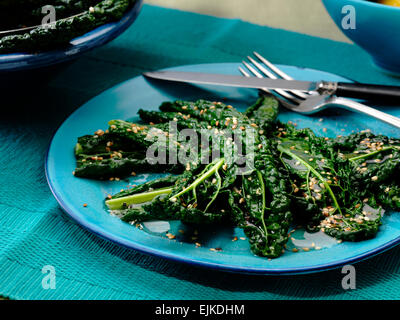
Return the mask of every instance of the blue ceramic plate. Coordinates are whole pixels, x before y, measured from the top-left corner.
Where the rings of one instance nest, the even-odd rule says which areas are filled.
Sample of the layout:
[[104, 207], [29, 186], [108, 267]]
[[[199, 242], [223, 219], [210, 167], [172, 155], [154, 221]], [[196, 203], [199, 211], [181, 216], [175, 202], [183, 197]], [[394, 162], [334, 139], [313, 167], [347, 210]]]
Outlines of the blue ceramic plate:
[[36, 54], [19, 53], [7, 54], [0, 54], [0, 72], [5, 71], [17, 71], [40, 68], [49, 66], [63, 62], [69, 61], [90, 50], [105, 44], [118, 36], [130, 26], [135, 20], [142, 6], [142, 0], [137, 0], [133, 6], [124, 16], [121, 20], [103, 25], [79, 37], [72, 40], [66, 49], [50, 51]]
[[[46, 172], [49, 185], [55, 197], [63, 209], [82, 226], [102, 237], [124, 246], [146, 253], [173, 260], [226, 271], [261, 274], [295, 274], [320, 271], [355, 262], [370, 257], [390, 248], [400, 242], [400, 214], [386, 213], [379, 233], [375, 239], [354, 243], [338, 243], [333, 239], [322, 234], [308, 234], [301, 230], [297, 230], [288, 244], [288, 249], [280, 258], [269, 260], [252, 254], [241, 230], [232, 228], [212, 228], [192, 230], [183, 225], [178, 221], [145, 223], [141, 229], [123, 222], [108, 213], [104, 205], [104, 200], [107, 195], [117, 192], [129, 184], [139, 184], [159, 176], [155, 175], [141, 174], [124, 181], [99, 181], [77, 178], [72, 175], [75, 165], [73, 149], [78, 137], [107, 127], [107, 122], [111, 119], [135, 119], [139, 108], [156, 110], [162, 101], [181, 99], [193, 100], [203, 98], [215, 101], [227, 98], [227, 102], [243, 110], [257, 98], [257, 91], [250, 89], [203, 86], [195, 86], [183, 84], [149, 81], [140, 76], [113, 87], [89, 101], [71, 115], [62, 125], [54, 136], [49, 149], [46, 164]], [[304, 116], [283, 109], [279, 117], [284, 122], [291, 120], [297, 123], [298, 127], [311, 127], [317, 134], [332, 136], [369, 128], [374, 132], [398, 137], [399, 131], [387, 125], [368, 117], [344, 111], [327, 113], [313, 117]], [[288, 66], [281, 66], [283, 70], [298, 79], [343, 81], [347, 79], [335, 75], [319, 71]], [[237, 63], [197, 65], [178, 67], [173, 70], [237, 74]], [[308, 252], [302, 251], [295, 253], [289, 249], [294, 246], [311, 248]], [[400, 116], [400, 109], [393, 108], [386, 111]], [[167, 230], [178, 237], [171, 240], [166, 237]], [[219, 253], [209, 249], [216, 247], [223, 248]], [[195, 247], [195, 242], [201, 243], [202, 247]], [[232, 241], [233, 237], [238, 237], [238, 241]]]

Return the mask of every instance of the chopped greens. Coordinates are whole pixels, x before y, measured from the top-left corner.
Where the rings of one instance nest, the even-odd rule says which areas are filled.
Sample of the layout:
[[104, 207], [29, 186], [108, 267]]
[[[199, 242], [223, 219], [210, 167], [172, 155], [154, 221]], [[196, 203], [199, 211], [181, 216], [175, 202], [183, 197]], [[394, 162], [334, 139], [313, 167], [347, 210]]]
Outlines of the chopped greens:
[[[98, 27], [107, 23], [120, 20], [127, 11], [137, 0], [34, 0], [2, 0], [0, 3], [0, 30], [13, 30], [33, 26], [37, 27], [21, 32], [16, 32], [0, 37], [0, 54], [20, 52], [36, 53], [37, 52], [66, 47], [72, 39], [82, 35]], [[56, 12], [56, 21], [51, 23], [51, 27], [42, 24], [42, 19], [46, 14], [42, 13], [42, 6], [49, 5], [53, 6]], [[17, 12], [20, 20], [16, 21], [15, 17]]]
[[[157, 219], [168, 220], [179, 220], [188, 224], [228, 224], [242, 228], [248, 239], [252, 252], [263, 257], [276, 258], [284, 253], [292, 224], [304, 226], [310, 232], [321, 231], [339, 240], [358, 241], [376, 237], [385, 210], [400, 210], [400, 140], [373, 134], [367, 130], [349, 135], [334, 138], [318, 137], [309, 129], [297, 129], [293, 124], [283, 124], [276, 120], [280, 103], [272, 96], [261, 96], [258, 100], [243, 113], [229, 105], [204, 100], [165, 102], [160, 107], [160, 111], [139, 110], [141, 123], [118, 120], [110, 120], [108, 128], [79, 138], [75, 148], [76, 163], [75, 176], [98, 179], [117, 179], [141, 172], [164, 172], [174, 174], [123, 190], [104, 201], [112, 214], [127, 222], [136, 223]], [[190, 129], [201, 146], [198, 150], [190, 142], [177, 140], [178, 130]], [[161, 155], [166, 159], [174, 159], [178, 154], [186, 160], [177, 162], [161, 161], [157, 156]], [[152, 150], [159, 162], [150, 163], [146, 152]], [[203, 139], [204, 129], [210, 134]], [[177, 131], [172, 131], [171, 123]]]

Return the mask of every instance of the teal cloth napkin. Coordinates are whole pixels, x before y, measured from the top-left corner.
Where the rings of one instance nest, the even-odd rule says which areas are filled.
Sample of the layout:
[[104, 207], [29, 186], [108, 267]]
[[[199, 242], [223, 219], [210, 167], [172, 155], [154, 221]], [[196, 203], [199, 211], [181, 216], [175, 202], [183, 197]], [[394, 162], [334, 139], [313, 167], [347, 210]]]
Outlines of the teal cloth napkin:
[[[383, 74], [373, 67], [366, 53], [352, 45], [256, 25], [237, 20], [228, 20], [145, 5], [137, 21], [121, 36], [107, 45], [85, 55], [64, 69], [49, 82], [34, 90], [21, 89], [15, 93], [4, 94], [0, 109], [0, 295], [16, 299], [302, 299], [400, 299], [400, 246], [369, 260], [356, 264], [357, 276], [357, 290], [344, 291], [341, 285], [342, 275], [340, 269], [310, 275], [271, 277], [232, 274], [202, 269], [149, 256], [115, 245], [92, 234], [71, 220], [59, 207], [48, 188], [44, 171], [44, 157], [52, 136], [64, 119], [84, 102], [117, 83], [138, 75], [144, 71], [185, 64], [220, 62], [238, 62], [255, 49], [273, 62], [330, 71], [360, 81], [400, 85], [400, 80]], [[45, 290], [42, 286], [42, 268], [47, 265], [55, 266], [56, 273], [56, 288]]]

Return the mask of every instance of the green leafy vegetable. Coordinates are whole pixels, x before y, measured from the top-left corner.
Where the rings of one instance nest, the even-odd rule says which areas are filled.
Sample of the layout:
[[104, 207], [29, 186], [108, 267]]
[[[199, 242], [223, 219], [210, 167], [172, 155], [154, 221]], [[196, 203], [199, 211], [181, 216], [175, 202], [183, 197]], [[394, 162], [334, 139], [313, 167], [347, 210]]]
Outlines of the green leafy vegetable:
[[[242, 228], [248, 239], [252, 252], [262, 257], [275, 258], [284, 253], [291, 226], [295, 223], [312, 232], [320, 230], [333, 237], [347, 241], [358, 241], [374, 237], [379, 230], [385, 210], [400, 210], [400, 140], [365, 131], [332, 139], [317, 136], [309, 129], [297, 129], [294, 125], [277, 122], [279, 103], [273, 96], [262, 96], [243, 113], [224, 103], [202, 100], [165, 102], [160, 107], [160, 111], [139, 110], [143, 124], [120, 120], [111, 120], [106, 131], [99, 130], [94, 134], [80, 137], [75, 148], [75, 154], [77, 161], [76, 176], [95, 178], [124, 177], [133, 172], [172, 172], [178, 174], [151, 181], [136, 187], [123, 190], [105, 201], [112, 214], [129, 223], [138, 223], [154, 219], [177, 220], [190, 224], [228, 224]], [[149, 149], [168, 158], [178, 155], [185, 155], [184, 161], [177, 164], [162, 163], [152, 164], [146, 155]], [[180, 140], [179, 130], [191, 129], [195, 140], [207, 146], [196, 149], [195, 145]], [[201, 137], [207, 131], [206, 138]]]
[[[0, 17], [5, 16], [1, 29], [10, 30], [26, 26], [31, 26], [40, 25], [37, 27], [24, 33], [9, 34], [0, 38], [0, 54], [6, 53], [23, 52], [35, 52], [48, 50], [67, 46], [72, 39], [88, 32], [101, 25], [121, 19], [124, 14], [128, 9], [136, 0], [66, 0], [34, 1], [28, 0], [24, 1], [20, 0], [12, 3], [8, 5], [8, 1], [4, 6], [8, 10], [0, 10]], [[57, 15], [57, 20], [51, 28], [41, 25], [41, 21], [43, 17], [41, 11], [43, 5], [54, 5]], [[19, 24], [15, 24], [15, 20], [10, 20], [10, 17], [15, 18], [17, 12], [22, 19]]]

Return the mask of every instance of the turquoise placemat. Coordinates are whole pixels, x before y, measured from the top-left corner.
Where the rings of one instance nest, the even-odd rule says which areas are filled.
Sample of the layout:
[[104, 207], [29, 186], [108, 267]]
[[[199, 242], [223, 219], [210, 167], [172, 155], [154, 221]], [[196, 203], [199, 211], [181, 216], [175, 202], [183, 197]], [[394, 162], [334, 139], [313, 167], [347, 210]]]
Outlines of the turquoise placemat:
[[[101, 239], [84, 230], [61, 211], [49, 190], [44, 176], [44, 157], [53, 134], [64, 119], [84, 102], [111, 86], [137, 75], [144, 71], [185, 64], [220, 62], [239, 62], [255, 49], [275, 63], [288, 64], [329, 71], [360, 81], [400, 85], [400, 80], [385, 75], [374, 68], [365, 53], [355, 46], [281, 30], [258, 26], [237, 20], [228, 20], [145, 5], [137, 21], [122, 36], [105, 46], [84, 56], [67, 67], [50, 82], [35, 90], [21, 89], [8, 95], [4, 93], [0, 109], [0, 294], [14, 299], [302, 299], [400, 299], [400, 246], [369, 260], [357, 264], [357, 290], [342, 290], [340, 269], [311, 275], [279, 277], [263, 277], [230, 274], [196, 268], [148, 256], [123, 248]], [[56, 271], [56, 288], [45, 290], [42, 286], [42, 268], [47, 265], [54, 266]]]

